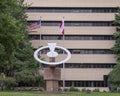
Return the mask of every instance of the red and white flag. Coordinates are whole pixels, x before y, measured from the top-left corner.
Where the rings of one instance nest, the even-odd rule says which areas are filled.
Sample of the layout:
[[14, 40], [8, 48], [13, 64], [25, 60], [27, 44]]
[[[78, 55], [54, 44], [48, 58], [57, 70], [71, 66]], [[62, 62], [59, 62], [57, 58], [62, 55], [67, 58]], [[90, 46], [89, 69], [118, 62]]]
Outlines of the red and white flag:
[[60, 22], [59, 29], [63, 36], [64, 34], [64, 20], [63, 20]]
[[41, 27], [41, 20], [40, 20], [36, 22], [31, 24], [31, 25], [28, 26], [28, 30], [31, 30], [36, 29]]

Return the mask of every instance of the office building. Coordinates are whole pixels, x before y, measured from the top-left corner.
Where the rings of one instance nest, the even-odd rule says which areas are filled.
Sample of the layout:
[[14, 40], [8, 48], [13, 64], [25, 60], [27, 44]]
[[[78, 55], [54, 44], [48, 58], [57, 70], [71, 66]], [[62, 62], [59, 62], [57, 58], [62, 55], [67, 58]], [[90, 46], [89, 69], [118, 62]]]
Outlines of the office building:
[[[50, 42], [54, 42], [58, 44], [56, 45], [63, 46], [68, 49], [69, 49], [72, 55], [71, 59], [67, 62], [65, 64], [65, 87], [67, 88], [73, 86], [82, 89], [84, 88], [93, 90], [96, 89], [100, 89], [101, 91], [106, 90], [108, 90], [109, 85], [107, 81], [108, 74], [112, 69], [116, 63], [115, 55], [114, 54], [111, 50], [114, 44], [115, 40], [113, 37], [113, 33], [116, 32], [116, 28], [112, 22], [115, 18], [115, 13], [117, 12], [117, 8], [119, 5], [120, 0], [26, 0], [26, 2], [31, 5], [30, 6], [27, 11], [26, 13], [28, 16], [28, 22], [31, 23], [36, 22], [41, 19], [41, 27], [37, 29], [33, 30], [29, 33], [30, 41], [31, 42], [34, 49], [36, 49], [41, 46], [45, 46]], [[65, 32], [64, 36], [65, 36], [64, 41], [62, 35], [59, 31], [59, 26], [60, 22], [64, 17], [65, 25]], [[57, 60], [59, 61], [60, 60], [65, 57], [65, 54], [62, 54], [62, 51], [58, 49], [59, 50], [57, 50], [60, 54]], [[60, 65], [62, 73], [61, 77], [60, 86], [62, 85], [63, 72], [62, 65]], [[48, 50], [46, 49], [40, 54], [44, 55]]]

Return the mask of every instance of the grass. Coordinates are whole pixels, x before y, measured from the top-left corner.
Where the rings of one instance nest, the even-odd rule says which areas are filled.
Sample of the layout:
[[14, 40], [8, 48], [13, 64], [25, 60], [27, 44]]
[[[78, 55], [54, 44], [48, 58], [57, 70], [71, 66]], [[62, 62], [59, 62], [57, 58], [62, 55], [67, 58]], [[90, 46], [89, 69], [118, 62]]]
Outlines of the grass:
[[120, 96], [120, 93], [116, 93], [102, 92], [92, 92], [91, 94], [87, 94], [82, 92], [77, 93], [73, 93], [61, 94], [37, 94], [33, 93], [29, 92], [31, 93], [27, 92], [0, 92], [0, 96]]

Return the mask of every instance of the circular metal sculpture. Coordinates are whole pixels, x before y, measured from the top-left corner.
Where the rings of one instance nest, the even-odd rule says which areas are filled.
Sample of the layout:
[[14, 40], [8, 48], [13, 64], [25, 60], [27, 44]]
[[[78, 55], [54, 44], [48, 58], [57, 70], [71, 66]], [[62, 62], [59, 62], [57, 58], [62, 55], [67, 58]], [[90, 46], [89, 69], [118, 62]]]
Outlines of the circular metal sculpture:
[[[70, 51], [65, 48], [60, 46], [56, 46], [56, 43], [48, 43], [48, 46], [45, 46], [38, 49], [34, 52], [34, 57], [38, 62], [50, 65], [56, 65], [64, 63], [70, 59], [71, 57], [71, 53], [69, 52]], [[67, 57], [63, 60], [59, 62], [49, 62], [41, 60], [38, 56], [38, 53], [42, 50], [47, 48], [51, 49], [49, 50], [51, 51], [47, 53], [47, 56], [50, 57], [57, 57], [58, 55], [58, 53], [54, 51], [56, 47], [57, 48], [64, 50], [67, 54]]]

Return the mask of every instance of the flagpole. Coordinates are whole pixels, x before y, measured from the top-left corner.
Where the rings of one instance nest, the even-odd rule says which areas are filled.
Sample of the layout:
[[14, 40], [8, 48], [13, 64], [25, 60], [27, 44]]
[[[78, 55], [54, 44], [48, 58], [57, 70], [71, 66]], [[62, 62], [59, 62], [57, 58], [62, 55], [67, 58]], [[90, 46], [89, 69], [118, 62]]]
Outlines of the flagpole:
[[[59, 26], [60, 30], [60, 31], [63, 36], [62, 41], [63, 39], [63, 48], [64, 46], [64, 42], [65, 38], [64, 33], [64, 16], [62, 20], [63, 21], [61, 21]], [[63, 93], [65, 89], [65, 64], [63, 62], [62, 75], [61, 73], [62, 78], [60, 79], [62, 79], [63, 87]], [[64, 52], [63, 50], [63, 54], [64, 56]]]
[[[65, 63], [63, 63], [63, 93], [65, 90]], [[65, 37], [63, 33], [63, 35], [63, 46], [64, 48], [64, 43]], [[63, 19], [64, 21], [64, 16]], [[63, 30], [65, 31], [64, 28]], [[64, 56], [64, 51], [63, 54]]]
[[[40, 22], [39, 20], [40, 24], [39, 27], [40, 25], [39, 30], [40, 39], [39, 42], [39, 46], [40, 48], [41, 38], [40, 28], [41, 26], [41, 15], [40, 18]], [[40, 53], [41, 55], [41, 52]]]
[[[65, 63], [63, 63], [63, 91], [65, 91]], [[64, 43], [65, 37], [63, 34], [63, 46], [64, 48]], [[64, 56], [64, 51], [63, 54]]]
[[[39, 37], [40, 37], [38, 49], [39, 48], [42, 46], [41, 43], [41, 34], [40, 30], [41, 24], [41, 17], [40, 15], [39, 24], [39, 31], [38, 29]], [[41, 50], [39, 53], [40, 57], [41, 55]], [[42, 68], [42, 65], [40, 63], [41, 66], [40, 67]]]

